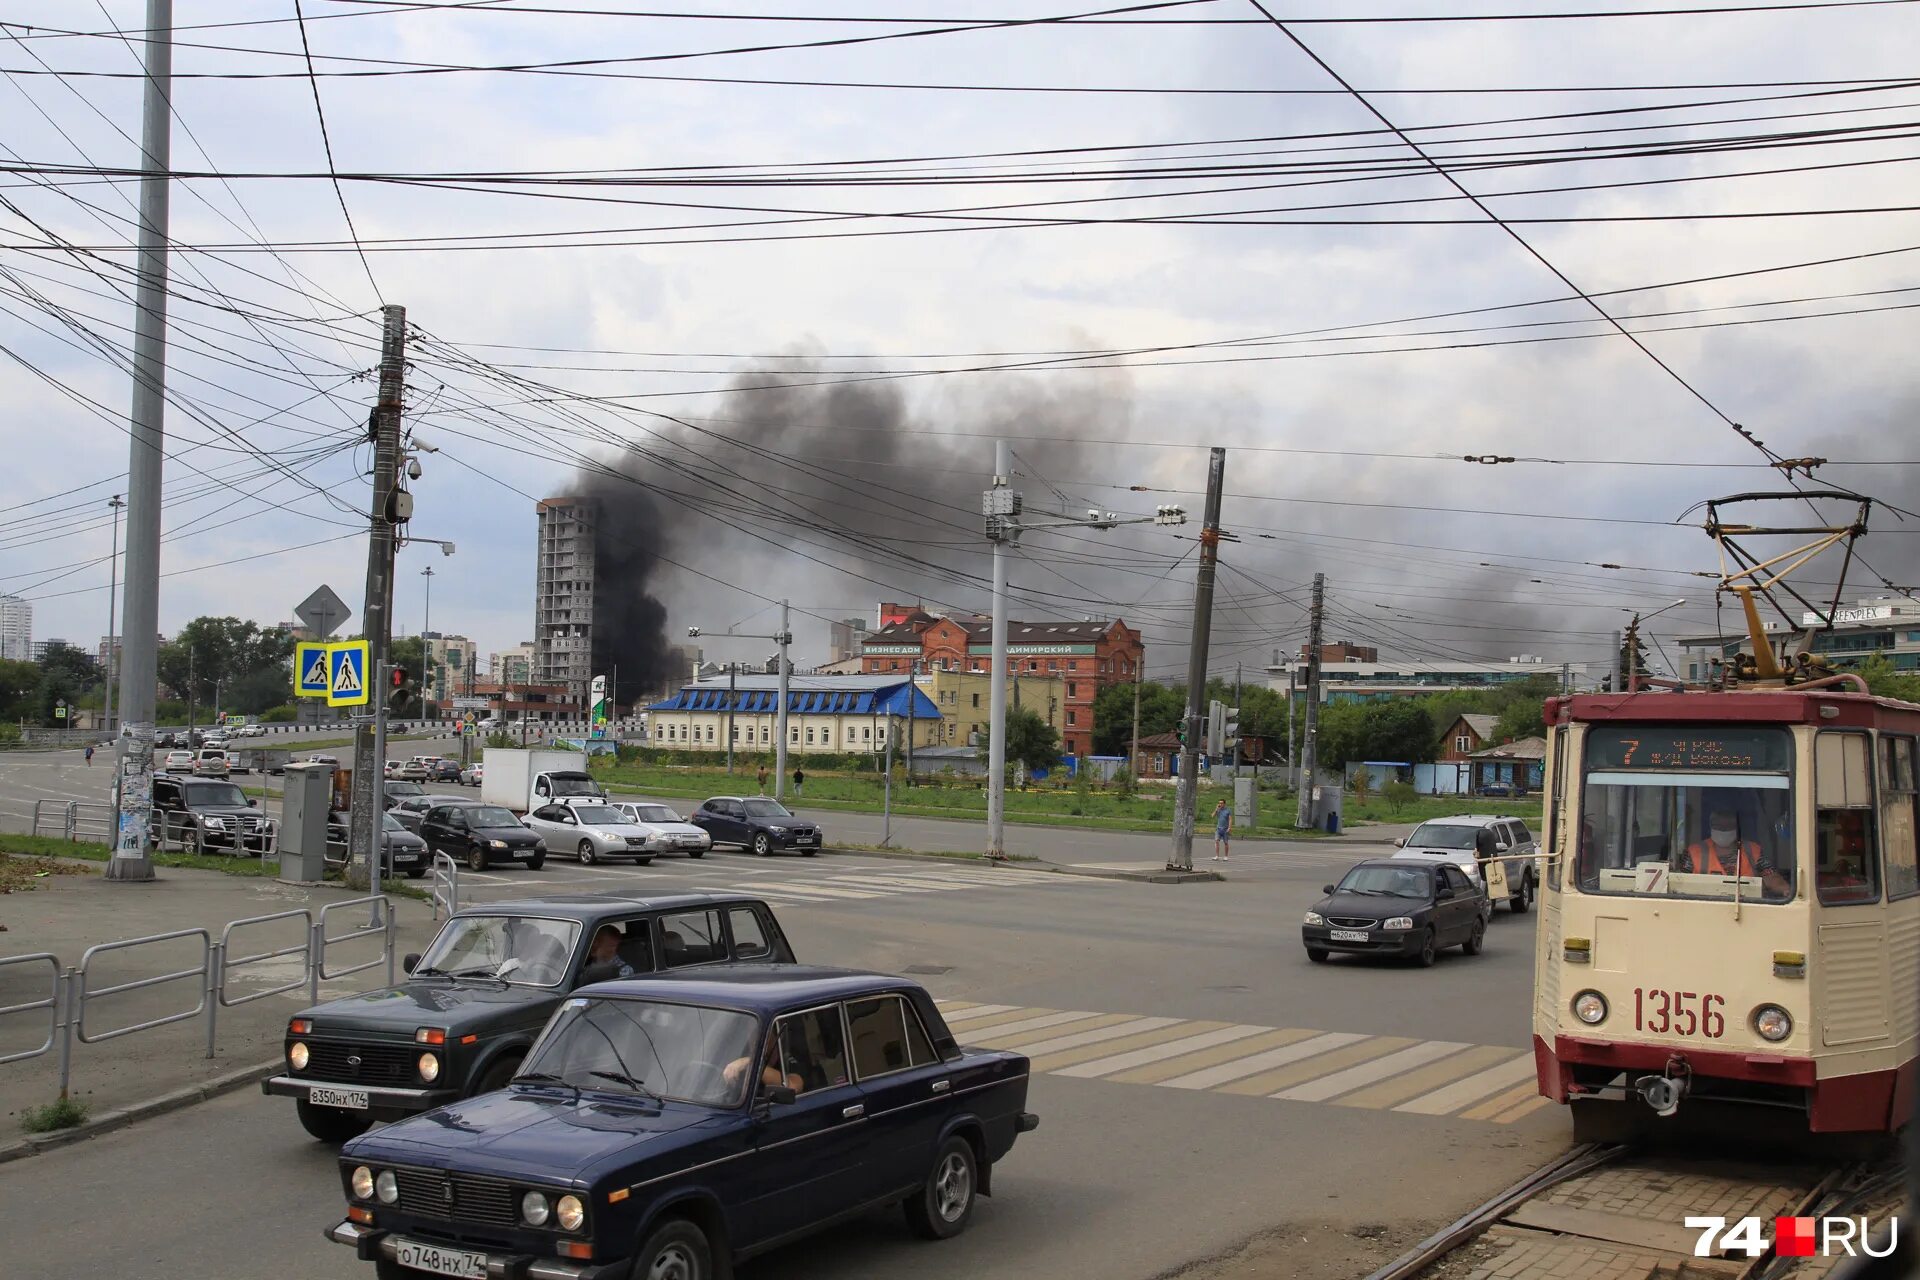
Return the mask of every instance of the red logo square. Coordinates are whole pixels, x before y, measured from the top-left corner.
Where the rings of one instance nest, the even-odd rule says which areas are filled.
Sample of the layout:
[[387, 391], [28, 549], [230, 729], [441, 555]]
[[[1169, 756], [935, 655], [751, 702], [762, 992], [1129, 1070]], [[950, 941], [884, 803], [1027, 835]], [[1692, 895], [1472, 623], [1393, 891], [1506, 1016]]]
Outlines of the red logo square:
[[1811, 1217], [1776, 1217], [1775, 1222], [1775, 1238], [1774, 1245], [1776, 1256], [1785, 1257], [1811, 1257], [1815, 1255], [1817, 1220]]

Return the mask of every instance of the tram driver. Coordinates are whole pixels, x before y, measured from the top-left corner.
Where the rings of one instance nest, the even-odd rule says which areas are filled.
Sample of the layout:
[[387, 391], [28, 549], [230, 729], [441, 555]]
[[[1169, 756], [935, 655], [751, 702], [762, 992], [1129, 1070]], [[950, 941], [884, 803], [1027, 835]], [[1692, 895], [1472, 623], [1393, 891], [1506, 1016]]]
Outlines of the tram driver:
[[1760, 878], [1766, 897], [1777, 899], [1789, 898], [1792, 892], [1790, 882], [1774, 865], [1757, 841], [1740, 838], [1737, 815], [1728, 808], [1715, 808], [1710, 815], [1708, 840], [1692, 842], [1673, 863], [1672, 871]]

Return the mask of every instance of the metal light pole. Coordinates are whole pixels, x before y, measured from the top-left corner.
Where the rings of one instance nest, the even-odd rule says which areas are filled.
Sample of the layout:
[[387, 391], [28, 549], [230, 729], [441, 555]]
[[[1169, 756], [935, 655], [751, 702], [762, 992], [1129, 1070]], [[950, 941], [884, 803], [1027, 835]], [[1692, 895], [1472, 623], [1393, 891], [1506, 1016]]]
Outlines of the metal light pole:
[[[114, 686], [118, 667], [115, 631], [116, 626], [118, 547], [118, 533], [120, 512], [126, 504], [120, 494], [111, 496], [108, 504], [112, 510], [112, 549], [110, 555], [109, 627], [107, 643], [104, 701], [104, 716], [106, 732], [117, 737], [114, 721]], [[116, 776], [115, 793], [117, 803], [118, 781]]]
[[423, 713], [425, 697], [436, 696], [441, 682], [431, 654], [431, 642], [428, 637], [430, 630], [431, 579], [434, 574], [434, 568], [430, 564], [420, 571], [425, 583], [422, 632], [423, 696]]
[[[722, 634], [727, 638], [772, 640], [779, 645], [777, 706], [776, 710], [774, 800], [782, 799], [784, 795], [787, 755], [790, 672], [789, 648], [792, 640], [789, 622], [790, 614], [789, 601], [781, 600], [780, 630], [773, 635], [740, 633], [730, 629]], [[734, 669], [729, 663], [728, 766], [732, 771], [732, 754]], [[694, 626], [687, 629], [688, 638], [700, 638], [703, 633], [700, 627]]]

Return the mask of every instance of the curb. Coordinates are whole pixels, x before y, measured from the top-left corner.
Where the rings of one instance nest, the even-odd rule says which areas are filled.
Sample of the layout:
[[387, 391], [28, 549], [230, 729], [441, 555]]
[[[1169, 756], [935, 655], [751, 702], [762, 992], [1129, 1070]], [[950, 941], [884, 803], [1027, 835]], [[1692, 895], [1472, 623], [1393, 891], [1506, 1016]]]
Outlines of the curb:
[[[1177, 871], [1144, 864], [1141, 871], [1107, 868], [1082, 868], [1030, 858], [1007, 859], [1007, 864], [1026, 870], [1073, 876], [1159, 884], [1170, 884], [1225, 881], [1225, 876], [1211, 870]], [[902, 850], [839, 849], [822, 848], [821, 853], [839, 856], [861, 856], [944, 864], [970, 864], [991, 867], [999, 864], [980, 856], [941, 855]]]
[[68, 1129], [34, 1135], [0, 1146], [0, 1164], [70, 1145], [228, 1093], [242, 1089], [276, 1073], [283, 1066], [280, 1057], [223, 1073], [209, 1080], [170, 1091], [127, 1108], [103, 1113], [81, 1125]]

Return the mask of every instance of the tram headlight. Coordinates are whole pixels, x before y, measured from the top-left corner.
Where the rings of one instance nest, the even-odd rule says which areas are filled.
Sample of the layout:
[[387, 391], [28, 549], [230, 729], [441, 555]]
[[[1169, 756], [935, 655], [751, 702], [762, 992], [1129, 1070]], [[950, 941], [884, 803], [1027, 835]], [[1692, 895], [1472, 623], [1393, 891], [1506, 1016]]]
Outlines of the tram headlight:
[[1754, 1010], [1751, 1020], [1754, 1030], [1765, 1040], [1776, 1043], [1784, 1041], [1791, 1036], [1793, 1028], [1792, 1018], [1785, 1010], [1775, 1005], [1761, 1005]]
[[1579, 1020], [1588, 1025], [1597, 1025], [1604, 1021], [1610, 1011], [1607, 1002], [1601, 994], [1595, 991], [1587, 990], [1576, 995], [1572, 1003], [1572, 1011]]

